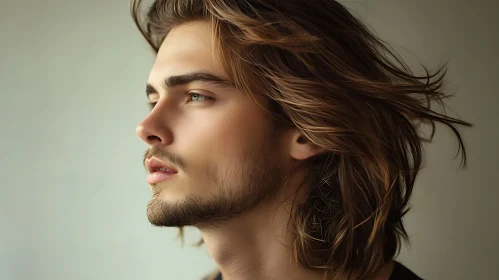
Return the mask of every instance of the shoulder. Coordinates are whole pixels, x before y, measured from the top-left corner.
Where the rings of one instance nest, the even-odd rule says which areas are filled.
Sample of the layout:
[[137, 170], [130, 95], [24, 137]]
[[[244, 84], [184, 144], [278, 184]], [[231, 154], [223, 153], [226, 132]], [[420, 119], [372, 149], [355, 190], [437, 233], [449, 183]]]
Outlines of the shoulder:
[[417, 275], [402, 264], [398, 262], [394, 261], [394, 268], [392, 274], [389, 279], [390, 280], [424, 280], [418, 276]]

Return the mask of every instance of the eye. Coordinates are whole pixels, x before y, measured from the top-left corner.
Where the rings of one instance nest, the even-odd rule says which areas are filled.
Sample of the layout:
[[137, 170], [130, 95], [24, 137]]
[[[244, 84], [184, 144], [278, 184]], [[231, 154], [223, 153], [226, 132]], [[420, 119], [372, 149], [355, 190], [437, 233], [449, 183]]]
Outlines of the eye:
[[[196, 103], [201, 102], [206, 102], [212, 100], [213, 100], [213, 98], [208, 96], [193, 92], [187, 92], [186, 94], [188, 97], [188, 102], [186, 103], [192, 103], [192, 102]], [[157, 103], [158, 102], [147, 102], [147, 103], [150, 108], [150, 110], [154, 109], [154, 108]]]
[[157, 103], [158, 102], [147, 102], [147, 103], [150, 108], [151, 111], [155, 106]]
[[[204, 102], [210, 100], [214, 99], [213, 98], [197, 93], [193, 92], [189, 92], [185, 94], [188, 95], [188, 100], [190, 100], [186, 103], [197, 102]], [[194, 100], [191, 99], [194, 98]]]

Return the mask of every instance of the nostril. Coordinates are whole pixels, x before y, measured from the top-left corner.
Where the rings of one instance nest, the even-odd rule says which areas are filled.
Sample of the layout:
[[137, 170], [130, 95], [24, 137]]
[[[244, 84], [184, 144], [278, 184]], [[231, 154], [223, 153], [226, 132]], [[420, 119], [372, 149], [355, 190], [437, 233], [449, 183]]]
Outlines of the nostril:
[[160, 141], [162, 140], [158, 137], [153, 135], [151, 135], [147, 137], [148, 141]]

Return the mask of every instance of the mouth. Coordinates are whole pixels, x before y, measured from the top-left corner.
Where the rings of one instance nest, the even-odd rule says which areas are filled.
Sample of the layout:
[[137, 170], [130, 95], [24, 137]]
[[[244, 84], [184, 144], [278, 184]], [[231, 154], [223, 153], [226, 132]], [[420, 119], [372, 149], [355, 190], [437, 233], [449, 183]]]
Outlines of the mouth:
[[154, 157], [152, 157], [146, 160], [146, 167], [149, 173], [147, 180], [148, 184], [155, 184], [169, 179], [177, 173], [177, 170], [171, 166], [160, 160]]
[[155, 184], [161, 182], [166, 181], [172, 178], [176, 173], [174, 172], [162, 170], [158, 170], [150, 173], [149, 174], [147, 177], [147, 183], [150, 184]]

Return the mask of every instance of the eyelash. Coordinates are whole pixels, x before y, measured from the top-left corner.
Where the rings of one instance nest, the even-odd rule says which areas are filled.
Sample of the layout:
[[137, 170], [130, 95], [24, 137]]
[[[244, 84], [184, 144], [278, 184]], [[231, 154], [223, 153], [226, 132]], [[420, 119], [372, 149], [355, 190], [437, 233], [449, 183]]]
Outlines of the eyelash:
[[[205, 100], [197, 101], [192, 101], [186, 103], [192, 103], [192, 102], [196, 103], [210, 101], [208, 100], [213, 100], [213, 98], [205, 95], [200, 94], [195, 92], [190, 92], [192, 93], [186, 93], [186, 94], [188, 97], [189, 100], [193, 95], [197, 95], [203, 97], [204, 99]], [[149, 104], [151, 111], [154, 108], [157, 103], [158, 102], [148, 102], [148, 106]]]

